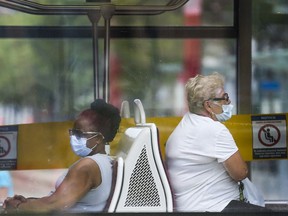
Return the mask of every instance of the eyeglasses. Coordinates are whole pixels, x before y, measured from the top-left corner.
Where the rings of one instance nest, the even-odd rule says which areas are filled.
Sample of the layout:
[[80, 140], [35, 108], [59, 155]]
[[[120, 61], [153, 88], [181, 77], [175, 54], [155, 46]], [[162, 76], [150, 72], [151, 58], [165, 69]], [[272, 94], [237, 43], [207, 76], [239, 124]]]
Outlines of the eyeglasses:
[[95, 132], [89, 131], [84, 132], [78, 129], [69, 129], [69, 135], [72, 136], [70, 135], [75, 135], [77, 137], [81, 137], [79, 138], [84, 137], [86, 136], [84, 135], [100, 135], [104, 136], [99, 132]]
[[226, 100], [224, 101], [229, 102], [229, 97], [228, 93], [226, 93], [222, 96], [224, 97], [218, 98], [212, 98], [209, 100], [217, 101]]

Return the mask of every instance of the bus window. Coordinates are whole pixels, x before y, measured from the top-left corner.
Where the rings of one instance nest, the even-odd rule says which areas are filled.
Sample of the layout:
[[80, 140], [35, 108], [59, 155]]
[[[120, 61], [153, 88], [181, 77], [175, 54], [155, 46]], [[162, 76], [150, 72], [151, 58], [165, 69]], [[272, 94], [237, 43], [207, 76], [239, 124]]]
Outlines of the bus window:
[[6, 52], [0, 52], [0, 57], [2, 60], [0, 88], [2, 94], [0, 104], [0, 108], [1, 124], [16, 124], [38, 122], [65, 121], [73, 119], [77, 112], [93, 100], [93, 73], [91, 44], [91, 40], [61, 39], [11, 39], [7, 40], [1, 40], [0, 47]]
[[[233, 9], [234, 3], [230, 0], [191, 0], [186, 3], [186, 5], [174, 11], [169, 11], [161, 14], [149, 16], [150, 15], [134, 15], [132, 20], [130, 16], [124, 15], [119, 15], [117, 17], [112, 18], [112, 25], [133, 26], [183, 26], [184, 21], [186, 25], [193, 26], [232, 26], [234, 20]], [[87, 16], [79, 15], [46, 15], [36, 16], [0, 7], [1, 15], [0, 25], [38, 26], [55, 26], [59, 25], [64, 26], [92, 26]], [[59, 0], [45, 0], [40, 2], [43, 4], [62, 5], [84, 4], [85, 1], [73, 0], [67, 0], [63, 1]], [[143, 5], [156, 5], [160, 6], [168, 3], [168, 0], [155, 1], [153, 0], [147, 1], [138, 1], [138, 4]], [[113, 0], [112, 3], [119, 5], [135, 5], [135, 0]], [[103, 19], [101, 19], [99, 25], [103, 25]]]
[[[229, 0], [190, 0], [182, 7], [172, 12], [166, 12], [159, 15], [149, 16], [134, 16], [132, 21], [129, 16], [120, 16], [113, 20], [113, 25], [143, 26], [181, 26], [185, 23], [186, 26], [232, 26], [234, 19], [233, 10], [234, 2]], [[125, 4], [125, 1], [119, 0], [119, 4]], [[145, 1], [145, 5], [149, 5], [149, 1]], [[161, 0], [156, 2], [161, 5]], [[153, 0], [153, 4], [157, 3]]]
[[[125, 100], [133, 101], [133, 98], [140, 98], [145, 105], [146, 113], [147, 117], [160, 116], [174, 116], [181, 115], [188, 110], [185, 101], [185, 97], [184, 86], [188, 78], [194, 76], [199, 73], [206, 74], [216, 71], [225, 75], [227, 84], [226, 88], [236, 109], [237, 106], [236, 94], [235, 47], [235, 40], [209, 39], [194, 40], [185, 39], [181, 40], [169, 39], [130, 39], [128, 40], [112, 40], [111, 44], [112, 46], [113, 58], [111, 67], [118, 68], [118, 71], [111, 70], [111, 72], [120, 73], [119, 78], [121, 82], [117, 82], [118, 89], [120, 89], [115, 100], [121, 98]], [[111, 94], [111, 102], [115, 98]], [[118, 66], [113, 66], [114, 61]], [[234, 109], [235, 114], [238, 110]], [[112, 87], [114, 82], [111, 82]]]
[[[156, 27], [156, 36], [143, 34], [134, 38], [120, 38], [122, 32], [117, 32], [111, 40], [110, 90], [111, 102], [119, 107], [122, 100], [133, 100], [139, 97], [145, 105], [147, 116], [167, 116], [182, 115], [186, 110], [183, 87], [186, 79], [199, 73], [205, 74], [217, 71], [226, 76], [227, 90], [236, 108], [237, 106], [236, 93], [236, 39], [232, 37], [223, 39], [210, 35], [204, 39], [199, 38], [188, 35], [180, 37], [176, 31], [176, 35], [170, 35], [169, 31], [162, 35], [161, 26], [168, 26], [172, 28], [198, 26], [232, 26], [234, 22], [233, 1], [227, 0], [192, 0], [183, 8], [156, 16], [136, 16], [132, 19], [128, 16], [114, 16], [111, 21], [111, 26], [147, 27], [152, 26]], [[1, 125], [34, 123], [72, 120], [78, 111], [88, 106], [93, 99], [93, 54], [92, 50], [91, 25], [87, 16], [79, 15], [32, 15], [0, 7], [0, 24], [3, 29], [9, 29], [1, 32], [0, 47], [1, 70], [0, 77], [0, 88], [1, 92], [0, 109]], [[27, 196], [43, 196], [53, 190], [55, 181], [62, 171], [57, 169], [53, 170], [45, 170], [44, 166], [42, 170], [34, 170], [12, 171], [15, 187], [15, 193]], [[99, 40], [99, 69], [103, 70], [103, 34]], [[42, 1], [40, 3], [63, 4], [60, 0]], [[68, 0], [64, 4], [80, 3], [76, 0]], [[132, 1], [116, 1], [127, 5]], [[103, 18], [98, 24], [103, 28]], [[28, 185], [23, 189], [24, 180]], [[150, 4], [161, 2], [152, 0]], [[44, 27], [50, 27], [44, 30], [40, 30]]]
[[[288, 75], [287, 69], [288, 65], [287, 60], [287, 46], [288, 42], [287, 37], [288, 30], [287, 13], [288, 2], [284, 1], [253, 0], [253, 20], [252, 63], [252, 113], [259, 114], [288, 113], [287, 102], [288, 93], [287, 89]], [[287, 175], [288, 165], [288, 160], [267, 160], [265, 161], [255, 161], [251, 162], [251, 176], [253, 181], [260, 187], [264, 194], [266, 200], [287, 200], [288, 187], [287, 183], [288, 173]]]
[[[79, 109], [93, 100], [92, 52], [85, 52], [90, 49], [90, 42], [86, 40], [50, 40], [40, 39], [36, 40], [20, 39], [2, 41], [0, 46], [6, 53], [0, 53], [1, 59], [5, 59], [5, 55], [15, 56], [2, 62], [1, 82], [2, 100], [11, 102], [2, 104], [2, 124], [12, 124], [72, 120]], [[181, 115], [186, 109], [184, 97], [184, 85], [188, 78], [198, 73], [206, 74], [215, 71], [225, 74], [227, 80], [227, 90], [236, 108], [237, 102], [235, 92], [236, 75], [235, 66], [235, 44], [233, 40], [208, 39], [202, 40], [172, 40], [164, 39], [160, 40], [154, 39], [136, 40], [128, 40], [112, 40], [111, 69], [111, 102], [119, 107], [122, 100], [132, 100], [139, 97], [147, 106], [147, 116], [158, 116]], [[17, 95], [17, 105], [13, 104], [13, 100]], [[17, 83], [17, 85], [4, 85], [4, 83]], [[189, 44], [194, 47], [186, 48]], [[170, 105], [168, 101], [175, 101]], [[16, 68], [15, 65], [22, 65]]]
[[49, 195], [55, 188], [55, 183], [60, 176], [64, 173], [66, 169], [48, 169], [46, 170], [26, 170], [10, 171], [13, 181], [14, 190], [15, 194], [20, 194], [26, 197], [41, 197]]

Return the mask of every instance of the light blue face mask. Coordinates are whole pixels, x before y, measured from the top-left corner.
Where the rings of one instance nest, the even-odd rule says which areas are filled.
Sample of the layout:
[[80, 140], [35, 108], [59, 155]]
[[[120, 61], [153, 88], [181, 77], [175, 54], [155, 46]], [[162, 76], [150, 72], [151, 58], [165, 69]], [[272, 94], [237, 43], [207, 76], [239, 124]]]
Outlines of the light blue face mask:
[[98, 135], [96, 135], [89, 138], [88, 139], [83, 137], [78, 137], [74, 135], [71, 135], [70, 138], [70, 144], [72, 149], [75, 154], [81, 157], [84, 157], [90, 154], [92, 151], [98, 144], [95, 144], [95, 146], [91, 148], [91, 149], [87, 147], [87, 141]]
[[215, 114], [216, 117], [218, 121], [223, 122], [229, 120], [232, 116], [233, 105], [231, 104], [227, 105], [222, 105], [222, 110], [224, 111], [220, 114]]

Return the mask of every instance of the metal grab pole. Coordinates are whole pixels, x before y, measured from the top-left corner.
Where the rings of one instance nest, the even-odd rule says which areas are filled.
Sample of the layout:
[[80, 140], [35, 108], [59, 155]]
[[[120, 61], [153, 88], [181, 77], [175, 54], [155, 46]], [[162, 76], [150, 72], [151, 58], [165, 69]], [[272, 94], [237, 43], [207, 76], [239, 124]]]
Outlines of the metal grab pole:
[[94, 91], [94, 99], [98, 99], [99, 97], [99, 57], [98, 38], [98, 31], [97, 26], [98, 28], [98, 23], [101, 17], [101, 14], [99, 10], [90, 10], [92, 11], [88, 11], [88, 17], [92, 24], [93, 34], [93, 65]]
[[113, 15], [115, 11], [115, 6], [113, 5], [105, 5], [101, 7], [101, 12], [105, 20], [105, 29], [104, 48], [104, 63], [105, 61], [104, 73], [103, 90], [104, 90], [103, 97], [104, 99], [108, 104], [109, 100], [109, 76], [110, 52], [110, 20]]

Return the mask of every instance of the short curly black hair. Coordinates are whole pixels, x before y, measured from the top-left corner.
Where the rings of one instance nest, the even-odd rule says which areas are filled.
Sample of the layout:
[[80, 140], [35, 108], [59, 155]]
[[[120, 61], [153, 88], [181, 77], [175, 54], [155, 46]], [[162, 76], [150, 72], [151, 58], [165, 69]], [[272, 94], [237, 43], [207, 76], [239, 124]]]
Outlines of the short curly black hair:
[[99, 131], [104, 135], [105, 139], [107, 142], [111, 142], [114, 138], [115, 137], [119, 127], [121, 120], [120, 112], [119, 109], [111, 104], [107, 103], [102, 99], [96, 99], [95, 101], [91, 103], [91, 110], [95, 111], [97, 113], [102, 117], [103, 121], [103, 125], [101, 125], [101, 130], [99, 127]]

